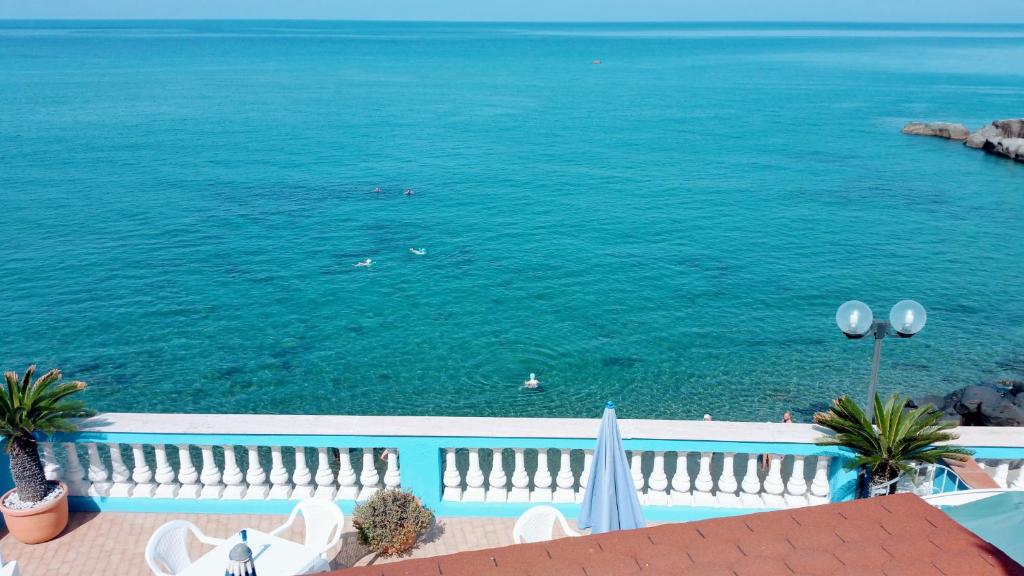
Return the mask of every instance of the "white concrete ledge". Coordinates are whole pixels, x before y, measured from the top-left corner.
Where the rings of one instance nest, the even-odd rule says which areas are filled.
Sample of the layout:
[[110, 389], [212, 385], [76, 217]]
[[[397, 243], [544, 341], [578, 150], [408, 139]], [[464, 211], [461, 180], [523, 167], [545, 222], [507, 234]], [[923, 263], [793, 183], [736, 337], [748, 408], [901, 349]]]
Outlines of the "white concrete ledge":
[[[444, 417], [205, 414], [104, 413], [82, 422], [83, 430], [116, 433], [290, 435], [387, 436], [525, 438], [595, 438], [600, 419]], [[623, 439], [694, 440], [733, 442], [811, 443], [825, 433], [824, 429], [808, 424], [759, 423], [747, 422], [621, 419], [619, 423]], [[961, 437], [958, 443], [969, 446], [1024, 447], [1024, 428], [997, 428], [965, 427], [957, 430]]]

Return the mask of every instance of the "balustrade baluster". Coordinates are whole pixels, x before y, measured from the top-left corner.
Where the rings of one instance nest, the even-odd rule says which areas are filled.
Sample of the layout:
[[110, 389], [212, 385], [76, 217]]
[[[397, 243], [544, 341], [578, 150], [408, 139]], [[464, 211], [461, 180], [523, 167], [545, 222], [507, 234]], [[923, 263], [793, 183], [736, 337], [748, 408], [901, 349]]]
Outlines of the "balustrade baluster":
[[85, 471], [82, 467], [78, 456], [77, 447], [74, 443], [68, 442], [64, 444], [67, 463], [66, 473], [67, 477], [65, 481], [69, 490], [69, 495], [76, 496], [87, 496], [90, 486], [90, 482], [84, 479]]
[[645, 503], [644, 486], [644, 479], [642, 471], [642, 451], [636, 450], [630, 451], [630, 472], [632, 481], [638, 498], [641, 504]]
[[247, 446], [247, 466], [245, 480], [247, 485], [245, 493], [243, 497], [246, 500], [265, 500], [269, 495], [270, 488], [267, 484], [267, 475], [259, 458], [259, 446]]
[[816, 463], [815, 474], [810, 485], [808, 500], [810, 504], [824, 504], [830, 502], [830, 488], [828, 474], [831, 457], [825, 456], [817, 456]]
[[156, 444], [154, 447], [156, 466], [154, 475], [157, 485], [155, 492], [154, 497], [159, 498], [173, 498], [178, 495], [179, 485], [175, 479], [175, 472], [168, 459], [167, 448], [165, 444]]
[[445, 466], [443, 474], [443, 481], [444, 487], [442, 499], [446, 501], [461, 501], [462, 497], [462, 481], [461, 474], [457, 468], [456, 449], [452, 448], [447, 448], [445, 454]]
[[506, 502], [508, 495], [508, 491], [507, 486], [508, 480], [503, 467], [503, 448], [492, 448], [492, 463], [490, 473], [488, 479], [488, 487], [486, 497], [486, 502], [498, 502], [502, 503]]
[[271, 451], [272, 465], [269, 477], [271, 483], [271, 487], [268, 498], [271, 499], [288, 499], [292, 491], [292, 486], [289, 480], [289, 475], [283, 461], [282, 450], [281, 446], [272, 446]]
[[232, 500], [243, 499], [246, 491], [243, 472], [238, 465], [234, 445], [223, 445], [224, 459], [223, 483], [226, 485], [223, 494], [223, 498]]
[[551, 502], [553, 494], [552, 489], [552, 478], [549, 468], [549, 455], [547, 449], [537, 449], [537, 466], [534, 477], [534, 489], [530, 498], [532, 502]]
[[179, 460], [178, 481], [180, 485], [177, 498], [182, 499], [197, 499], [200, 495], [201, 487], [198, 483], [199, 479], [199, 474], [194, 465], [191, 454], [190, 447], [188, 444], [177, 445]]
[[737, 493], [739, 488], [735, 472], [735, 453], [727, 452], [723, 453], [722, 470], [717, 483], [717, 488], [716, 499], [719, 506], [733, 508], [741, 506], [741, 500]]
[[88, 492], [88, 496], [99, 497], [107, 497], [112, 486], [107, 470], [101, 459], [97, 445], [91, 442], [85, 444], [87, 450], [88, 460], [88, 464], [87, 477], [91, 483]]
[[213, 447], [209, 445], [200, 446], [202, 458], [202, 468], [200, 474], [200, 481], [203, 486], [200, 493], [200, 499], [220, 499], [223, 494], [225, 486], [221, 481], [222, 477], [221, 471], [216, 464], [214, 457]]
[[648, 479], [647, 504], [654, 505], [666, 505], [670, 503], [668, 488], [669, 484], [665, 469], [664, 451], [655, 451], [654, 455], [652, 471]]
[[763, 483], [763, 492], [762, 496], [766, 507], [779, 508], [786, 506], [784, 495], [785, 485], [783, 481], [781, 470], [784, 457], [783, 455], [767, 455], [770, 459], [767, 475]]
[[153, 478], [153, 472], [146, 460], [144, 446], [141, 444], [131, 444], [133, 465], [131, 477], [135, 484], [131, 492], [131, 498], [152, 498], [155, 496], [156, 484], [152, 482]]
[[380, 477], [376, 469], [374, 457], [373, 448], [362, 448], [362, 469], [359, 478], [362, 487], [357, 498], [359, 500], [366, 500], [379, 490]]
[[294, 447], [295, 463], [294, 471], [292, 477], [294, 487], [291, 495], [291, 499], [299, 500], [311, 498], [315, 494], [315, 489], [312, 483], [313, 478], [312, 473], [308, 467], [306, 457], [305, 448], [300, 446]]
[[111, 463], [111, 479], [113, 482], [109, 492], [110, 497], [130, 497], [134, 484], [131, 480], [131, 472], [128, 467], [124, 464], [119, 443], [107, 444]]
[[688, 470], [688, 452], [684, 451], [677, 451], [676, 456], [676, 470], [671, 481], [671, 503], [677, 506], [692, 505], [693, 499], [691, 492], [691, 481]]
[[385, 448], [386, 467], [384, 477], [384, 484], [386, 488], [395, 489], [399, 489], [401, 484], [400, 471], [400, 467], [398, 450], [394, 448]]
[[747, 453], [747, 461], [746, 470], [740, 486], [741, 490], [740, 499], [744, 507], [753, 508], [763, 507], [764, 503], [761, 494], [762, 487], [759, 475], [759, 469], [758, 454], [754, 453]]
[[330, 465], [327, 449], [326, 447], [317, 447], [317, 468], [315, 476], [315, 481], [317, 485], [314, 495], [318, 499], [332, 500], [335, 498], [337, 491], [335, 484], [335, 477]]
[[581, 503], [585, 495], [586, 489], [589, 484], [592, 466], [593, 456], [593, 450], [583, 450], [583, 466], [579, 480], [579, 488], [575, 499], [577, 503]]
[[357, 481], [357, 477], [351, 463], [351, 453], [349, 448], [340, 448], [338, 452], [339, 471], [338, 472], [338, 491], [335, 500], [353, 500], [357, 498], [359, 490]]
[[485, 501], [485, 497], [484, 482], [485, 478], [480, 466], [479, 457], [479, 450], [471, 447], [468, 451], [468, 465], [466, 475], [466, 487], [462, 497], [462, 501], [473, 502], [481, 502]]
[[804, 461], [805, 457], [800, 455], [795, 455], [790, 476], [786, 484], [786, 501], [788, 506], [793, 507], [805, 506], [808, 502], [807, 498], [808, 486], [804, 470]]
[[47, 480], [52, 481], [58, 481], [62, 480], [63, 470], [56, 457], [53, 443], [49, 442], [41, 442], [43, 452], [44, 474]]
[[512, 488], [508, 497], [508, 502], [529, 502], [530, 498], [529, 483], [529, 478], [525, 464], [525, 449], [519, 448], [514, 448], [514, 465], [513, 474], [511, 478]]
[[559, 470], [555, 479], [556, 487], [553, 498], [554, 502], [574, 502], [575, 498], [575, 480], [571, 468], [570, 459], [571, 449], [559, 449]]
[[1008, 484], [1008, 480], [1010, 464], [1010, 461], [1004, 459], [997, 462], [994, 470], [992, 473], [993, 480], [1002, 488], [1006, 488]]
[[699, 470], [694, 482], [694, 505], [699, 506], [714, 506], [716, 501], [712, 493], [714, 482], [711, 473], [711, 461], [713, 454], [709, 452], [703, 452], [700, 456], [700, 461]]

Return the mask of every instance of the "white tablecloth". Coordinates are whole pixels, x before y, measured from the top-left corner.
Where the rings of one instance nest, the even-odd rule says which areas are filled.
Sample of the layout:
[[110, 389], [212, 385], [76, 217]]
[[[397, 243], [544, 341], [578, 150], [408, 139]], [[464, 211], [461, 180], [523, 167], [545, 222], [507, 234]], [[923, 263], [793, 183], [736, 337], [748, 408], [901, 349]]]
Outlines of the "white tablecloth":
[[[292, 576], [309, 573], [322, 568], [323, 562], [320, 558], [318, 552], [293, 541], [282, 539], [257, 530], [247, 529], [248, 545], [252, 551], [258, 576]], [[240, 534], [236, 534], [197, 560], [178, 576], [201, 576], [222, 575], [228, 566], [230, 550], [241, 541]]]

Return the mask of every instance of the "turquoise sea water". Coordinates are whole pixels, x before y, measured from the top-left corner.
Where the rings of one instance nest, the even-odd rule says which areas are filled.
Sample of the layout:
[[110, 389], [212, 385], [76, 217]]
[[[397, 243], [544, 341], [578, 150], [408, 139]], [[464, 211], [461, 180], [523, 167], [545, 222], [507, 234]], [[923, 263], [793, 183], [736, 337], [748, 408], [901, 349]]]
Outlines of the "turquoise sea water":
[[[32, 361], [90, 382], [87, 399], [100, 410], [144, 411], [575, 416], [596, 416], [606, 398], [618, 401], [623, 416], [775, 420], [788, 408], [802, 421], [837, 393], [864, 394], [871, 344], [846, 341], [833, 324], [834, 309], [847, 298], [863, 299], [881, 316], [900, 298], [918, 299], [930, 311], [926, 329], [912, 341], [885, 341], [882, 391], [943, 392], [965, 384], [1024, 375], [1024, 167], [936, 139], [902, 136], [898, 130], [909, 119], [942, 119], [977, 125], [1024, 112], [1024, 26], [568, 25], [273, 22], [1, 22], [0, 32], [0, 367], [19, 370]], [[545, 383], [543, 393], [518, 388], [532, 371]], [[372, 257], [370, 270], [352, 265]]]

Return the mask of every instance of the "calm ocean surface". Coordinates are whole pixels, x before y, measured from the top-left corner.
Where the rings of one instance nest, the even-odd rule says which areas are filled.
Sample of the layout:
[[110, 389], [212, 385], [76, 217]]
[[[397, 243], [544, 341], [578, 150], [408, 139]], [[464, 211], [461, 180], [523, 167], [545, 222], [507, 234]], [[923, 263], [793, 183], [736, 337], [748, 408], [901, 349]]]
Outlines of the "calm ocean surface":
[[[880, 388], [918, 395], [996, 379], [1024, 379], [1024, 167], [940, 140], [902, 136], [898, 130], [911, 119], [956, 120], [972, 126], [1024, 113], [1024, 26], [568, 25], [270, 22], [0, 22], [0, 367], [21, 371], [31, 361], [89, 382], [88, 400], [99, 410], [281, 413], [596, 416], [607, 398], [619, 402], [621, 416], [775, 420], [788, 408], [802, 421], [838, 393], [864, 394], [871, 343], [846, 341], [834, 325], [835, 308], [846, 299], [862, 299], [882, 317], [899, 298], [917, 298], [930, 312], [926, 329], [911, 341], [886, 340]], [[531, 371], [544, 383], [543, 393], [519, 389]], [[352, 265], [372, 257], [371, 270]]]

